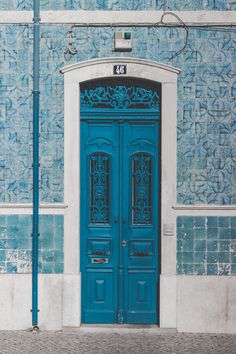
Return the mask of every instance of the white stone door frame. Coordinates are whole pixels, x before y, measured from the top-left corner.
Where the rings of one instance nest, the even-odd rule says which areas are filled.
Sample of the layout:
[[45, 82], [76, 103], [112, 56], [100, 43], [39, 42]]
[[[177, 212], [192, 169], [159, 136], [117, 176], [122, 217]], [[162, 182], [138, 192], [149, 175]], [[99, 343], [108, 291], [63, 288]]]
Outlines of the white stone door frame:
[[67, 206], [65, 213], [64, 228], [64, 284], [63, 325], [68, 326], [79, 325], [81, 316], [80, 311], [81, 295], [80, 272], [80, 83], [100, 78], [113, 78], [113, 64], [123, 64], [127, 66], [127, 74], [123, 77], [147, 79], [161, 83], [162, 90], [161, 113], [161, 238], [161, 265], [160, 288], [160, 327], [176, 328], [176, 226], [176, 216], [172, 207], [176, 202], [176, 138], [177, 94], [177, 77], [180, 71], [179, 69], [152, 61], [134, 58], [118, 57], [120, 58], [105, 58], [85, 61], [65, 66], [61, 71], [64, 75], [64, 115], [65, 119], [64, 138], [64, 201]]

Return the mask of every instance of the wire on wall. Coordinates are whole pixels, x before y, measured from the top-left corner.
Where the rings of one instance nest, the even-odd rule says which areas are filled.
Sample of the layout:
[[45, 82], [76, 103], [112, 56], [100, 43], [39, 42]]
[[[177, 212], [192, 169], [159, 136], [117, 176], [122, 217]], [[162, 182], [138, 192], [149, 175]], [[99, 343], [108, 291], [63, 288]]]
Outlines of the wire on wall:
[[73, 27], [74, 27], [73, 25], [68, 33], [68, 47], [64, 53], [65, 60], [70, 60], [73, 55], [77, 54], [78, 50], [74, 47], [73, 46], [72, 41]]
[[179, 22], [182, 26], [186, 32], [185, 42], [182, 48], [177, 51], [177, 52], [173, 54], [169, 60], [170, 61], [181, 54], [183, 52], [187, 45], [189, 32], [188, 33], [188, 29], [185, 23], [184, 22], [179, 16], [172, 12], [167, 11], [163, 13], [160, 20], [156, 25], [158, 28], [161, 24], [162, 25], [166, 26], [167, 24], [163, 23], [165, 22], [163, 21], [165, 16], [168, 15], [175, 17]]
[[[97, 23], [88, 23], [90, 24], [85, 23], [75, 24], [72, 25], [68, 35], [68, 46], [64, 54], [65, 60], [69, 61], [73, 55], [77, 54], [78, 50], [74, 47], [72, 42], [73, 38], [73, 30], [78, 27], [101, 27], [120, 28], [124, 27], [135, 28], [140, 27], [145, 28], [143, 27], [151, 28], [155, 27], [160, 28], [160, 27], [171, 28], [182, 28], [185, 30], [186, 34], [183, 46], [169, 58], [169, 61], [173, 60], [176, 57], [182, 54], [186, 47], [188, 43], [189, 31], [190, 28], [193, 29], [205, 31], [213, 31], [236, 32], [236, 26], [232, 24], [230, 25], [219, 25], [207, 24], [203, 25], [189, 24], [187, 25], [176, 13], [169, 11], [164, 11], [161, 17], [160, 21], [156, 23], [139, 23], [135, 24], [119, 23], [111, 24], [113, 23], [103, 23], [105, 24]], [[179, 21], [176, 23], [169, 23], [164, 21], [164, 19], [167, 15], [172, 16]], [[164, 0], [164, 10], [168, 7], [168, 0]]]

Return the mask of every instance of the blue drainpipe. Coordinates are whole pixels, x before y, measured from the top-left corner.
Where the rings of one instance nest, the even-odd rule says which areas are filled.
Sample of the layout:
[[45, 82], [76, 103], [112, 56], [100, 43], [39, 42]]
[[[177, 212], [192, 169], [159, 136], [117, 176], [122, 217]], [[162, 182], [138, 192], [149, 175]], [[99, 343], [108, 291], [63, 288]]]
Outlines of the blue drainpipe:
[[33, 229], [32, 252], [32, 325], [33, 329], [38, 329], [38, 255], [39, 217], [39, 63], [40, 55], [39, 51], [40, 45], [40, 0], [34, 0], [34, 7], [33, 30], [34, 34], [33, 57]]

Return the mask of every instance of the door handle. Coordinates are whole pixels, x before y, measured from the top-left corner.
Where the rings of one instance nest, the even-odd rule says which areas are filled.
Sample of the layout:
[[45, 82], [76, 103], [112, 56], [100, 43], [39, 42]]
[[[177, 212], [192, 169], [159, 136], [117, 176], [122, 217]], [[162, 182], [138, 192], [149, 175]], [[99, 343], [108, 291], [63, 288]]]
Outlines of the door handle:
[[126, 223], [126, 219], [124, 215], [122, 218], [122, 224], [125, 224]]
[[126, 247], [126, 240], [122, 240], [122, 247]]

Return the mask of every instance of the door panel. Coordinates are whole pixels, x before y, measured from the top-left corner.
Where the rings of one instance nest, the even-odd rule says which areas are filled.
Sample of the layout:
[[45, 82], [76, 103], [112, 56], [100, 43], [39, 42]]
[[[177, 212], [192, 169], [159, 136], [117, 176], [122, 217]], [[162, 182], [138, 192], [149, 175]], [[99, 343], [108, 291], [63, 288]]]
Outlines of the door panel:
[[157, 323], [156, 291], [158, 274], [157, 264], [158, 246], [157, 240], [158, 226], [158, 202], [157, 204], [158, 168], [157, 152], [158, 144], [158, 126], [156, 122], [124, 122], [123, 157], [123, 214], [128, 217], [126, 221], [123, 225], [123, 236], [128, 246], [124, 251], [125, 255], [124, 260], [124, 273], [126, 288], [130, 290], [125, 296], [125, 311], [128, 323]]
[[116, 124], [110, 123], [83, 122], [81, 125], [81, 255], [82, 285], [82, 321], [89, 323], [115, 323], [117, 316], [117, 302], [118, 284], [117, 275], [118, 261], [117, 257], [118, 239], [118, 225], [113, 216], [118, 214], [118, 207], [117, 203], [119, 190], [116, 188], [118, 184], [118, 178], [117, 174], [119, 150], [118, 149], [118, 129]]
[[128, 269], [128, 285], [129, 283], [127, 298], [127, 323], [146, 324], [153, 324], [157, 323], [156, 316], [156, 274], [155, 270]]
[[86, 309], [84, 312], [84, 323], [116, 323], [116, 304], [115, 300], [117, 295], [116, 293], [117, 289], [116, 284], [116, 280], [112, 269], [95, 269], [87, 268], [86, 277], [87, 278], [86, 285], [87, 286], [86, 293]]
[[156, 304], [158, 275], [158, 244], [157, 240], [158, 228], [158, 123], [153, 121], [125, 121], [121, 120], [97, 122], [91, 120], [81, 122], [81, 245], [82, 295], [82, 321], [89, 323], [157, 323], [157, 308]]

